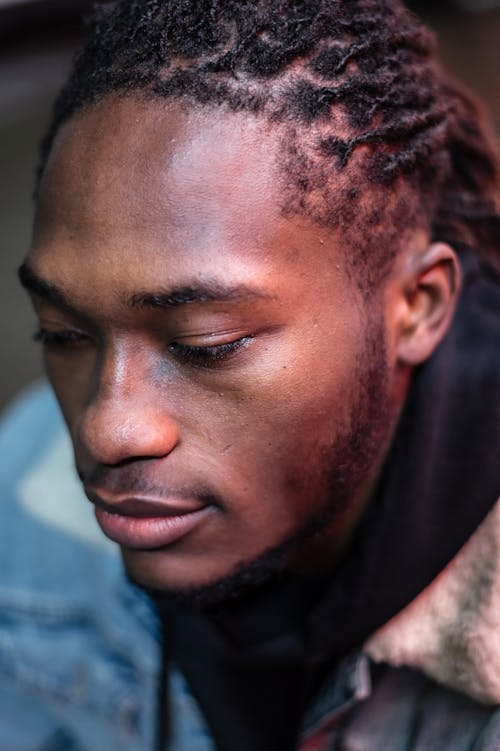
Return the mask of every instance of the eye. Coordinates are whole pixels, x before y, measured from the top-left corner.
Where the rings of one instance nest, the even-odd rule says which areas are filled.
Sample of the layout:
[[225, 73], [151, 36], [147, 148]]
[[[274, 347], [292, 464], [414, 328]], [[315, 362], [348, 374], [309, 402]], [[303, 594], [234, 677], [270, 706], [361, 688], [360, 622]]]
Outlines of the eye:
[[72, 329], [65, 329], [58, 331], [50, 331], [41, 327], [33, 336], [33, 340], [36, 342], [40, 342], [44, 346], [56, 348], [67, 348], [76, 346], [79, 344], [88, 340], [88, 336], [82, 332]]
[[196, 346], [184, 344], [175, 341], [169, 344], [168, 349], [177, 358], [195, 366], [202, 367], [212, 367], [222, 363], [230, 359], [239, 351], [247, 347], [253, 339], [250, 335], [236, 340], [217, 345], [205, 346]]

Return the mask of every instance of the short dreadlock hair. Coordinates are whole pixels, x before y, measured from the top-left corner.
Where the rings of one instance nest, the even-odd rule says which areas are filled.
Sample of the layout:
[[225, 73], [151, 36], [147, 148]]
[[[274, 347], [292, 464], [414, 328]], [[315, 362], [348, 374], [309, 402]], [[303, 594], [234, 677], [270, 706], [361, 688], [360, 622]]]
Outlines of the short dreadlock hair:
[[71, 76], [56, 102], [53, 121], [42, 147], [41, 174], [59, 126], [72, 115], [113, 93], [179, 100], [191, 105], [224, 107], [266, 118], [285, 134], [282, 141], [286, 212], [299, 212], [328, 227], [348, 230], [350, 262], [364, 267], [363, 284], [368, 290], [388, 269], [406, 230], [420, 223], [433, 239], [471, 248], [482, 258], [500, 267], [499, 179], [496, 159], [477, 103], [441, 72], [433, 57], [434, 38], [398, 0], [121, 0], [98, 10], [91, 21], [88, 41], [76, 59]]

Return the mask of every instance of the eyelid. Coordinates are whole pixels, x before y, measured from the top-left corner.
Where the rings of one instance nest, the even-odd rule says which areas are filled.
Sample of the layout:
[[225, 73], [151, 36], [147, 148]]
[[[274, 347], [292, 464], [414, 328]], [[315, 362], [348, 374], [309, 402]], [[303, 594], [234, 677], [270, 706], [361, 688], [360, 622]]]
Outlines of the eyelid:
[[177, 340], [172, 342], [168, 345], [168, 349], [176, 358], [196, 367], [212, 367], [230, 360], [234, 356], [242, 349], [246, 348], [252, 341], [254, 337], [250, 335], [246, 335], [237, 339], [214, 345], [202, 346], [196, 346], [183, 343]]
[[221, 345], [242, 339], [246, 337], [255, 335], [253, 332], [249, 333], [247, 329], [229, 329], [231, 330], [209, 331], [203, 330], [198, 332], [194, 331], [176, 336], [172, 338], [173, 342], [195, 347], [209, 347]]
[[34, 342], [39, 342], [44, 345], [59, 345], [61, 346], [75, 344], [79, 342], [87, 341], [90, 338], [88, 334], [74, 327], [66, 326], [61, 326], [53, 330], [45, 325], [41, 324], [32, 337]]

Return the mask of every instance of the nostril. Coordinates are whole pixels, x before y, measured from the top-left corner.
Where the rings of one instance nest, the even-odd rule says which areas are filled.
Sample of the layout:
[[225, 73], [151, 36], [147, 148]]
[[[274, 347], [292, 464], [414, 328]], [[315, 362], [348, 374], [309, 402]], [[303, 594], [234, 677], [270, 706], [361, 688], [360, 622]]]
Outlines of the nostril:
[[77, 434], [77, 439], [86, 453], [95, 461], [101, 464], [113, 465], [139, 458], [158, 458], [169, 454], [179, 442], [179, 433], [176, 420], [170, 415], [155, 408], [133, 407], [127, 402], [111, 405], [110, 401], [91, 404], [82, 417]]

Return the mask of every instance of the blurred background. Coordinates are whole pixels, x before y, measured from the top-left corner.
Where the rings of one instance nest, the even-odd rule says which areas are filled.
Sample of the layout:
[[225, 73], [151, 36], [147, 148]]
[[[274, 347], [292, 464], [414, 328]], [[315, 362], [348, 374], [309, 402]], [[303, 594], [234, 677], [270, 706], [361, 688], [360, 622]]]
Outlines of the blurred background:
[[[33, 211], [32, 200], [33, 178], [36, 166], [38, 145], [49, 119], [52, 101], [66, 75], [73, 53], [83, 35], [83, 18], [93, 3], [85, 0], [0, 0], [0, 315], [1, 327], [0, 409], [16, 392], [41, 375], [39, 349], [30, 341], [35, 325], [28, 303], [17, 284], [16, 271], [29, 245]], [[409, 0], [407, 4], [436, 30], [439, 39], [441, 59], [448, 70], [463, 81], [482, 98], [491, 113], [497, 134], [500, 134], [500, 0]]]

